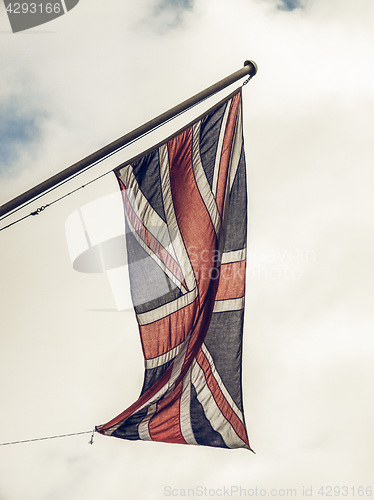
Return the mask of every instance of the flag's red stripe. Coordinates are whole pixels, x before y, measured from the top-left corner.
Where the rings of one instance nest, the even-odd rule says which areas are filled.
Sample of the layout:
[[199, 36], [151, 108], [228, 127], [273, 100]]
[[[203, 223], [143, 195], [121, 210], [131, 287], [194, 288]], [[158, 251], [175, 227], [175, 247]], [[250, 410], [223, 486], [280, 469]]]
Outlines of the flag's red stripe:
[[197, 309], [196, 298], [195, 301], [163, 318], [148, 324], [139, 326], [143, 351], [145, 359], [150, 359], [164, 354], [183, 342], [192, 329], [196, 315]]
[[233, 299], [243, 297], [245, 293], [245, 280], [246, 260], [237, 262], [224, 264], [221, 265], [220, 272], [219, 283], [216, 298], [218, 300]]
[[234, 133], [236, 125], [238, 109], [241, 97], [241, 93], [240, 92], [233, 97], [231, 104], [225, 132], [220, 162], [216, 196], [217, 205], [220, 213], [222, 216], [227, 179], [229, 162], [231, 157], [233, 140]]
[[196, 182], [193, 166], [193, 128], [191, 127], [168, 142], [168, 151], [170, 171], [170, 180], [173, 203], [179, 229], [189, 256], [198, 288], [198, 297], [196, 301], [197, 306], [195, 311], [194, 320], [187, 352], [181, 374], [182, 378], [199, 349], [206, 335], [212, 315], [218, 282], [215, 258], [217, 253], [217, 236], [209, 214]]
[[184, 444], [188, 444], [183, 437], [180, 425], [180, 406], [182, 390], [182, 381], [168, 397], [162, 400], [158, 403], [156, 412], [149, 422], [149, 433], [152, 440], [157, 441]]
[[179, 229], [189, 256], [199, 291], [199, 296], [203, 300], [209, 288], [211, 277], [211, 270], [214, 266], [214, 259], [216, 251], [216, 233], [209, 214], [196, 183], [193, 170], [192, 147], [193, 131], [191, 127], [168, 143], [171, 189], [174, 207]]
[[223, 415], [231, 425], [238, 436], [249, 446], [248, 436], [244, 425], [233, 410], [223, 394], [211, 370], [210, 364], [202, 350], [201, 349], [196, 357], [197, 362], [204, 371], [206, 382], [214, 398], [214, 399]]

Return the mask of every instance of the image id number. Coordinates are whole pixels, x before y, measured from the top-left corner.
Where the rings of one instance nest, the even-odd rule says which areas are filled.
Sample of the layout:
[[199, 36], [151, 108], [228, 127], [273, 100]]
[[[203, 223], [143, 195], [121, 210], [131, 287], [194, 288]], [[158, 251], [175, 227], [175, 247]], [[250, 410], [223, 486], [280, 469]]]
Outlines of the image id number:
[[6, 7], [6, 11], [11, 14], [42, 14], [44, 13], [49, 14], [53, 14], [51, 13], [57, 14], [61, 13], [61, 4], [57, 3], [45, 3], [47, 4], [39, 3], [33, 3], [35, 2], [30, 3], [22, 2], [24, 3], [14, 2], [10, 2], [8, 6]]
[[360, 497], [365, 497], [372, 496], [372, 487], [370, 486], [365, 487], [361, 486], [356, 487], [354, 486], [321, 486], [317, 492], [318, 495], [327, 497], [348, 496], [351, 498], [355, 496]]

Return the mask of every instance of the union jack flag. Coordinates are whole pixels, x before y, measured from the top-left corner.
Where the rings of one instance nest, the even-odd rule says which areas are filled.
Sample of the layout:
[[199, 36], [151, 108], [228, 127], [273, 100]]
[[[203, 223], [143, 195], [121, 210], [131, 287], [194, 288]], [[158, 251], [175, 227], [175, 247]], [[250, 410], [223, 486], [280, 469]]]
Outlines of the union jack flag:
[[126, 236], [131, 290], [145, 361], [144, 383], [139, 399], [114, 419], [96, 428], [99, 433], [125, 439], [156, 441], [230, 448], [250, 448], [243, 412], [242, 393], [242, 343], [245, 287], [247, 205], [245, 159], [243, 142], [241, 90], [237, 90], [197, 120], [162, 143], [136, 158], [118, 167], [115, 171], [123, 196], [126, 224]]

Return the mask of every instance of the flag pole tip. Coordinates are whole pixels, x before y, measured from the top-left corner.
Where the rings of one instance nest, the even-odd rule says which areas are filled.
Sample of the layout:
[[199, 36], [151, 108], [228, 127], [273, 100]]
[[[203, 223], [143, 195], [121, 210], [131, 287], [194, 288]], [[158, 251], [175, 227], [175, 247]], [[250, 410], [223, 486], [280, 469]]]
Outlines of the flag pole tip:
[[254, 61], [250, 60], [246, 60], [244, 63], [244, 66], [251, 66], [249, 73], [251, 76], [255, 76], [258, 70], [258, 66], [257, 65]]

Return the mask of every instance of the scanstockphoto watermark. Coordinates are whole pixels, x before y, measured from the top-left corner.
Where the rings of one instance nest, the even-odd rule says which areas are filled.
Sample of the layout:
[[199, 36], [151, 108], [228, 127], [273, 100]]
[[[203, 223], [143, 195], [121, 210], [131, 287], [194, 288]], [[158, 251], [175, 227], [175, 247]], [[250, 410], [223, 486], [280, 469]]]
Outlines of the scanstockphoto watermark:
[[248, 249], [247, 258], [247, 271], [246, 275], [248, 280], [270, 280], [274, 281], [287, 280], [300, 280], [304, 275], [305, 271], [317, 261], [317, 253], [315, 249], [296, 248], [286, 249], [255, 249]]
[[28, 0], [19, 2], [12, 0], [3, 0], [8, 17], [13, 33], [27, 30], [51, 21], [65, 14], [72, 9], [78, 4], [79, 0], [42, 0], [32, 1]]
[[[82, 273], [106, 273], [117, 310], [122, 311], [151, 301], [183, 287], [184, 277], [194, 275], [200, 280], [219, 281], [225, 289], [235, 297], [243, 297], [245, 292], [245, 278], [249, 283], [253, 280], [300, 280], [304, 273], [318, 260], [314, 249], [246, 248], [220, 250], [211, 245], [209, 249], [199, 240], [186, 247], [178, 227], [172, 228], [161, 221], [152, 219], [145, 225], [135, 195], [131, 190], [126, 190], [126, 225], [123, 197], [119, 191], [92, 201], [78, 208], [67, 217], [65, 226], [68, 252], [73, 269]], [[143, 284], [136, 291], [134, 285], [130, 293], [129, 274]], [[152, 282], [152, 287], [143, 285]]]
[[[177, 488], [170, 486], [165, 486], [163, 490], [163, 495], [166, 497], [174, 497], [221, 498], [219, 497], [228, 498], [243, 498], [247, 497], [251, 498], [262, 497], [270, 497], [297, 498], [298, 494], [298, 490], [295, 488], [260, 488], [258, 487], [250, 488], [238, 485], [221, 486], [216, 488], [199, 485], [192, 488]], [[299, 495], [303, 495], [302, 490]]]
[[216, 487], [198, 486], [187, 488], [176, 488], [169, 485], [163, 487], [163, 495], [166, 497], [174, 497], [231, 498], [262, 498], [266, 497], [277, 498], [322, 498], [327, 497], [344, 498], [365, 498], [372, 497], [373, 493], [373, 487], [366, 485], [320, 485], [305, 485], [291, 488], [287, 487], [281, 488], [251, 487], [247, 487], [240, 485], [235, 485]]
[[306, 269], [315, 263], [317, 259], [317, 255], [315, 249], [302, 249], [298, 248], [290, 249], [249, 249], [240, 256], [243, 261], [232, 259], [229, 266], [220, 264], [225, 262], [225, 254], [218, 250], [200, 249], [196, 246], [191, 245], [188, 249], [188, 254], [192, 264], [198, 263], [201, 276], [205, 279], [236, 280], [241, 280], [245, 277], [249, 280], [300, 280], [303, 276]]

